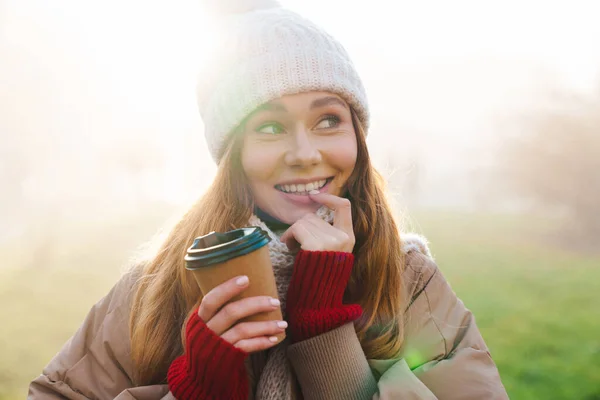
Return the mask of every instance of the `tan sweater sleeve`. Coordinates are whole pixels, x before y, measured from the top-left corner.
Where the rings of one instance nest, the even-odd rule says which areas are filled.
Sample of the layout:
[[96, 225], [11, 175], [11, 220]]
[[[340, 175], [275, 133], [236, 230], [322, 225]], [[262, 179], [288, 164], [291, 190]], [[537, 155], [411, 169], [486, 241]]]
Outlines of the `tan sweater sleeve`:
[[337, 399], [370, 399], [377, 390], [377, 383], [372, 373], [355, 331], [353, 323], [347, 323], [341, 327], [315, 337], [291, 345], [288, 349], [288, 355], [298, 379], [304, 398], [314, 400], [326, 399], [330, 400]]
[[129, 356], [130, 352], [128, 327], [129, 309], [129, 297], [134, 281], [134, 275], [130, 273], [124, 276], [103, 299], [93, 306], [81, 326], [44, 369], [41, 375], [31, 382], [27, 398], [31, 400], [45, 399], [117, 399], [122, 400], [129, 399], [144, 400], [173, 399], [166, 384], [134, 388], [130, 376], [132, 368]]
[[508, 399], [495, 365], [476, 326], [473, 316], [456, 296], [434, 263], [426, 256], [411, 254], [409, 258], [410, 265], [405, 277], [408, 281], [407, 291], [414, 295], [406, 316], [405, 344], [399, 358], [388, 360], [367, 360], [351, 323], [322, 335], [290, 346], [288, 353], [304, 395], [305, 399], [374, 399], [381, 400], [404, 399]]

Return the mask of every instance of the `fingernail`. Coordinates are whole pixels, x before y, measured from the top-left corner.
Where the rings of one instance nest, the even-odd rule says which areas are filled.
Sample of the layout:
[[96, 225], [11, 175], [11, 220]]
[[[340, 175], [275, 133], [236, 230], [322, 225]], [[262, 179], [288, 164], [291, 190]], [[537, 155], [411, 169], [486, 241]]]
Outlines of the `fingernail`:
[[269, 338], [269, 342], [270, 340], [273, 344], [274, 343], [278, 341], [278, 338], [274, 336], [273, 336]]
[[247, 284], [249, 282], [249, 278], [246, 276], [242, 276], [236, 280], [236, 284], [239, 286], [243, 286]]
[[287, 328], [288, 324], [286, 321], [279, 321], [278, 323], [277, 321], [277, 326], [282, 329]]
[[281, 304], [279, 300], [274, 298], [271, 298], [270, 303], [274, 306], [279, 306]]
[[309, 191], [309, 194], [315, 195], [320, 193], [319, 190], [315, 190], [317, 189]]

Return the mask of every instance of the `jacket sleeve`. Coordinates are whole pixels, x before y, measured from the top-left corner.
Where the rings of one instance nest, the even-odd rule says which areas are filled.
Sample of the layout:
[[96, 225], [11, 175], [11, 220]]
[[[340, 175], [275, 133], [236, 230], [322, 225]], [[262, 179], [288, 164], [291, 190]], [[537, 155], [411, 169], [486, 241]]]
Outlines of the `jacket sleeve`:
[[132, 291], [136, 274], [132, 272], [125, 275], [104, 298], [92, 307], [82, 325], [44, 369], [41, 375], [31, 382], [29, 388], [28, 399], [34, 400], [41, 399], [116, 399], [123, 400], [128, 399], [146, 400], [173, 399], [166, 384], [140, 387], [134, 387], [131, 378], [132, 365], [129, 357], [130, 348], [128, 324], [129, 316], [129, 297]]
[[[476, 325], [474, 317], [453, 291], [434, 262], [429, 258], [417, 252], [409, 254], [408, 276], [415, 276], [416, 285], [405, 317], [406, 323], [405, 342], [401, 356], [388, 368], [380, 368], [379, 393], [373, 398], [383, 400], [400, 398], [415, 399], [427, 398], [444, 400], [465, 399], [509, 399], [486, 345]], [[378, 362], [372, 359], [370, 364], [377, 373]]]
[[339, 398], [384, 400], [401, 399], [508, 399], [507, 394], [502, 384], [496, 367], [475, 324], [473, 316], [456, 296], [434, 263], [428, 257], [412, 251], [408, 256], [405, 287], [411, 296], [405, 318], [406, 322], [405, 341], [402, 352], [397, 359], [385, 360], [366, 360], [352, 324], [348, 324], [335, 330], [291, 346], [289, 350], [291, 360], [303, 390], [311, 390], [303, 396], [312, 399], [335, 399]]

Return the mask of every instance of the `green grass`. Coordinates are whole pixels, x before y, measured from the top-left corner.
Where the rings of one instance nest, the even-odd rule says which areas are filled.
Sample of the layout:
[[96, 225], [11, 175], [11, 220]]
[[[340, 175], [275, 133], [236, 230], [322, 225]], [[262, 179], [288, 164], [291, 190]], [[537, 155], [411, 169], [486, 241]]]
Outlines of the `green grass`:
[[600, 257], [580, 256], [554, 246], [541, 244], [541, 239], [547, 235], [539, 227], [547, 227], [547, 221], [514, 216], [483, 216], [440, 213], [430, 213], [414, 217], [423, 232], [427, 232], [437, 262], [458, 295], [474, 313], [478, 324], [496, 362], [510, 397], [514, 399], [600, 399], [600, 262]]
[[[544, 243], [541, 239], [552, 224], [532, 217], [477, 215], [440, 212], [416, 213], [412, 219], [428, 237], [437, 262], [454, 289], [476, 316], [478, 324], [498, 366], [506, 387], [512, 399], [600, 399], [600, 266], [600, 257], [578, 255]], [[60, 250], [24, 264], [18, 245], [0, 248], [3, 262], [0, 273], [0, 400], [24, 398], [29, 381], [35, 377], [77, 328], [89, 309], [116, 282], [129, 253], [141, 239], [149, 236], [159, 224], [160, 216], [155, 216], [147, 220], [122, 221], [99, 230], [65, 237], [77, 237], [77, 241], [57, 239], [52, 248]]]

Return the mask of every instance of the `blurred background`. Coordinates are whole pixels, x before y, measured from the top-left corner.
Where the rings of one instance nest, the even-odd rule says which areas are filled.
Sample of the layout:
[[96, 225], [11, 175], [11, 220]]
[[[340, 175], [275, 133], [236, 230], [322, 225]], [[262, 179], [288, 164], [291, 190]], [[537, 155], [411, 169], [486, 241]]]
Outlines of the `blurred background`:
[[[437, 262], [459, 296], [473, 310], [512, 399], [600, 399], [600, 103], [600, 28], [597, 1], [382, 1], [357, 2], [281, 0], [283, 4], [315, 20], [347, 46], [370, 94], [373, 121], [368, 141], [374, 160], [387, 178], [407, 231], [419, 231], [428, 237]], [[202, 125], [195, 104], [195, 80], [216, 26], [203, 13], [198, 0], [159, 1], [113, 0], [0, 0], [0, 399], [23, 398], [28, 385], [79, 326], [90, 307], [108, 291], [142, 245], [172, 221], [210, 184], [215, 168], [204, 143]]]

